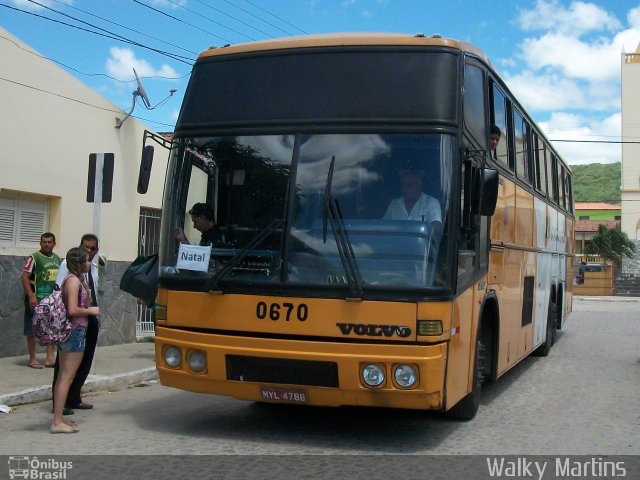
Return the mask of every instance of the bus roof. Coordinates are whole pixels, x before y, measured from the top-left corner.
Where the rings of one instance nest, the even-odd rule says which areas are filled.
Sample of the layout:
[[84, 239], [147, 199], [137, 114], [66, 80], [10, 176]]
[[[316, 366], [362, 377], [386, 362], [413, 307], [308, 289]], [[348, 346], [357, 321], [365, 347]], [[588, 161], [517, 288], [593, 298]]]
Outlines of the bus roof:
[[479, 49], [470, 44], [453, 39], [443, 38], [439, 35], [427, 36], [420, 34], [415, 35], [383, 33], [342, 33], [340, 34], [328, 34], [301, 36], [265, 40], [222, 47], [212, 47], [199, 55], [199, 59], [215, 56], [275, 50], [323, 47], [348, 46], [434, 46], [447, 47], [476, 54], [490, 65], [490, 62], [484, 53]]

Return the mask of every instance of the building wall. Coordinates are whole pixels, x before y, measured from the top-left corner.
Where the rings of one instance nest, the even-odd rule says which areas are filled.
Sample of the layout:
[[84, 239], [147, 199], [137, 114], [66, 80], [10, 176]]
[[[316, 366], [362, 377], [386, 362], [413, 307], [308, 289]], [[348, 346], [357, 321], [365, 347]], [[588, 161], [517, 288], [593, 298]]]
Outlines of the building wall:
[[575, 209], [575, 215], [576, 219], [583, 219], [580, 217], [587, 216], [587, 220], [600, 221], [612, 221], [616, 219], [615, 217], [621, 215], [621, 209], [611, 210], [604, 210], [600, 209], [596, 210], [581, 210]]
[[[621, 228], [631, 240], [640, 240], [640, 144], [634, 143], [623, 143], [622, 148], [622, 180], [621, 191], [622, 213]], [[632, 140], [640, 137], [640, 44], [635, 53], [622, 53], [622, 69], [621, 73], [622, 87], [622, 138]]]
[[[4, 79], [0, 93], [0, 197], [34, 198], [49, 201], [49, 230], [57, 236], [56, 253], [63, 257], [68, 249], [78, 245], [83, 233], [93, 232], [99, 235], [101, 252], [106, 254], [110, 262], [107, 277], [111, 285], [103, 303], [110, 313], [103, 316], [101, 343], [119, 343], [135, 341], [136, 300], [118, 290], [120, 274], [137, 255], [140, 207], [160, 208], [166, 159], [162, 148], [157, 148], [149, 191], [144, 197], [136, 192], [144, 125], [131, 116], [119, 129], [115, 128], [117, 117], [123, 118], [126, 113], [53, 63], [29, 52], [30, 48], [5, 30], [0, 29], [0, 34], [16, 43], [0, 40], [0, 76]], [[0, 241], [0, 325], [5, 333], [0, 338], [0, 356], [24, 353], [27, 344], [22, 336], [22, 289], [19, 283], [20, 270], [26, 256], [39, 249], [38, 242], [28, 242], [17, 245]], [[86, 202], [89, 157], [90, 153], [113, 153], [115, 157], [112, 202], [99, 206], [99, 231], [94, 230], [94, 205]], [[7, 332], [19, 332], [17, 336]]]
[[[100, 298], [101, 322], [98, 341], [98, 345], [115, 345], [134, 342], [136, 338], [136, 327], [137, 305], [136, 299], [119, 289], [119, 281], [129, 262], [109, 262], [106, 269], [105, 291]], [[23, 257], [0, 255], [0, 317], [0, 325], [3, 330], [0, 340], [0, 357], [15, 356], [26, 354], [26, 340], [23, 334], [23, 322], [24, 316], [23, 289], [18, 279], [23, 266]], [[37, 347], [38, 351], [44, 352], [46, 347]]]

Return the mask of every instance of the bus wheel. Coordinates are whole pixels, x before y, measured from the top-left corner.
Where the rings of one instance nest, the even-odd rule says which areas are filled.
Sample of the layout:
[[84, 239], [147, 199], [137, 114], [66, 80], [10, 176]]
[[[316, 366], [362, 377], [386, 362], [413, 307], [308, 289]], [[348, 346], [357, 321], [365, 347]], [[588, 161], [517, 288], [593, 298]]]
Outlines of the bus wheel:
[[534, 355], [544, 357], [548, 356], [552, 347], [555, 342], [556, 326], [556, 308], [554, 303], [550, 300], [548, 311], [548, 315], [546, 329], [546, 338], [544, 343], [533, 352]]
[[446, 414], [451, 418], [457, 420], [470, 420], [474, 418], [479, 408], [481, 397], [481, 392], [483, 380], [483, 365], [485, 349], [480, 339], [480, 333], [478, 335], [474, 365], [474, 381], [472, 391], [449, 410]]

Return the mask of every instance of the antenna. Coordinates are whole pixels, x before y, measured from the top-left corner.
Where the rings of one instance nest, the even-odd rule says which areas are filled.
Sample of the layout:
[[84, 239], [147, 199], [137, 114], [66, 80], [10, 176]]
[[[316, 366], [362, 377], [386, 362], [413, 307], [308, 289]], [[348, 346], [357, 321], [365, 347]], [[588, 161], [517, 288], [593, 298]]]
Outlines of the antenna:
[[138, 96], [141, 97], [143, 104], [146, 109], [151, 110], [157, 107], [167, 101], [177, 90], [175, 89], [171, 89], [168, 96], [160, 102], [154, 107], [152, 107], [148, 96], [137, 73], [133, 67], [133, 70], [137, 86], [136, 91], [135, 89], [132, 93], [133, 96], [131, 108], [127, 114], [123, 119], [116, 117], [116, 126], [115, 128], [119, 129], [123, 124], [131, 115], [135, 107], [136, 103], [136, 99]]
[[133, 68], [133, 70], [138, 88], [137, 89], [134, 93], [134, 100], [137, 92], [137, 95], [141, 96], [144, 103], [147, 108], [150, 109], [151, 107], [151, 103], [141, 82], [135, 70], [135, 68]]

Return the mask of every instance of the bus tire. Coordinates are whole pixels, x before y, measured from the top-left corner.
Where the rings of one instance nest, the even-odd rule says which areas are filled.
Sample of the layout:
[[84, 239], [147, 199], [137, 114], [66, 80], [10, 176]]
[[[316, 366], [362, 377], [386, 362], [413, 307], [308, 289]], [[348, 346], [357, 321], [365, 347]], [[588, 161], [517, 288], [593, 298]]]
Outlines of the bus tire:
[[549, 354], [551, 349], [555, 342], [556, 324], [557, 307], [556, 307], [554, 302], [550, 301], [548, 309], [548, 315], [546, 329], [546, 337], [545, 342], [534, 351], [532, 355], [538, 356], [545, 357]]
[[480, 406], [482, 384], [483, 382], [483, 375], [482, 362], [484, 358], [484, 347], [480, 339], [480, 335], [478, 333], [475, 356], [473, 377], [474, 381], [472, 391], [468, 394], [449, 410], [447, 414], [451, 419], [467, 421], [474, 418]]

